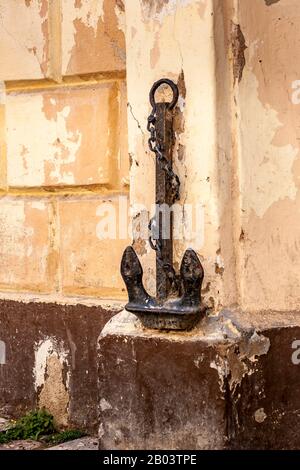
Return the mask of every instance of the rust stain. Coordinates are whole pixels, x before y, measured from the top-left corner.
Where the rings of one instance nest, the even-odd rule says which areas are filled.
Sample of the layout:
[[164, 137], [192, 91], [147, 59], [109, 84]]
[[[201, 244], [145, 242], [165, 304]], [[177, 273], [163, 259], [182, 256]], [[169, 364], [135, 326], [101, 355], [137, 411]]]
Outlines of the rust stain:
[[215, 263], [215, 273], [220, 275], [222, 276], [224, 272], [224, 267], [218, 265], [218, 263]]
[[[175, 132], [178, 136], [183, 133], [185, 128], [184, 117], [183, 113], [179, 107], [180, 106], [176, 106], [175, 110], [174, 123], [174, 130]], [[179, 95], [182, 99], [184, 101], [186, 97], [186, 89], [184, 75], [183, 69], [178, 78], [177, 84], [179, 91]]]
[[184, 71], [182, 69], [181, 72], [178, 78], [177, 85], [179, 90], [180, 96], [185, 99], [186, 97], [186, 88], [184, 75]]
[[75, 0], [75, 5], [74, 3], [75, 8], [81, 8], [82, 6], [82, 0]]
[[25, 0], [25, 3], [26, 7], [30, 7], [31, 1], [32, 0]]
[[133, 243], [133, 248], [135, 249], [136, 253], [142, 256], [145, 254], [147, 254], [146, 245], [146, 241], [140, 238], [138, 239], [136, 239]]
[[264, 0], [266, 5], [267, 6], [271, 6], [271, 5], [279, 2], [281, 0]]
[[233, 66], [234, 84], [237, 79], [239, 83], [242, 78], [243, 71], [246, 62], [244, 53], [247, 47], [245, 43], [245, 39], [239, 24], [232, 23], [231, 24], [231, 43], [233, 58]]
[[[180, 141], [180, 136], [184, 133], [185, 127], [184, 113], [177, 105], [175, 109], [174, 122], [174, 130], [176, 137], [176, 141], [175, 146], [177, 154], [178, 161], [183, 161], [185, 157], [185, 146]], [[183, 69], [178, 78], [177, 84], [179, 91], [180, 98], [184, 102], [186, 95], [186, 89]]]
[[205, 294], [209, 292], [210, 291], [211, 283], [212, 282], [207, 282], [206, 286], [202, 289], [202, 294]]

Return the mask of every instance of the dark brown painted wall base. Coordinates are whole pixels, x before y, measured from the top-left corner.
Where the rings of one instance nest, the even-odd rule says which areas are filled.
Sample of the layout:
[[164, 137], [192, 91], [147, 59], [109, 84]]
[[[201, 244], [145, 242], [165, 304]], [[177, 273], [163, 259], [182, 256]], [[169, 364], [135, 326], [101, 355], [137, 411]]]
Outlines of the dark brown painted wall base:
[[[35, 388], [35, 371], [38, 366], [35, 362], [35, 352], [38, 344], [50, 338], [67, 353], [63, 365], [63, 382], [69, 396], [68, 411], [68, 424], [94, 431], [97, 427], [97, 406], [98, 402], [97, 387], [97, 362], [96, 351], [97, 339], [104, 325], [118, 309], [105, 310], [100, 307], [80, 305], [61, 305], [54, 303], [40, 303], [36, 302], [26, 303], [10, 301], [0, 301], [0, 341], [5, 342], [5, 364], [0, 364], [0, 413], [17, 416], [38, 406], [39, 400], [43, 387]], [[0, 363], [3, 362], [3, 352], [0, 347]], [[69, 384], [65, 383], [69, 374]]]
[[144, 331], [134, 317], [126, 312], [118, 313], [104, 328], [99, 339], [99, 384], [100, 448], [105, 449], [294, 449], [300, 448], [300, 312], [286, 314], [273, 312], [248, 315], [244, 313], [224, 311], [219, 316], [207, 319], [194, 331], [187, 333]]
[[[295, 449], [300, 447], [300, 312], [287, 314], [272, 312], [250, 315], [245, 313], [224, 311], [219, 316], [207, 319], [190, 333], [163, 333], [143, 330], [134, 317], [126, 312], [117, 313], [117, 308], [105, 309], [93, 306], [32, 302], [26, 303], [10, 301], [0, 301], [0, 413], [17, 416], [39, 405], [42, 396], [51, 397], [51, 390], [56, 386], [51, 380], [50, 362], [43, 371], [45, 381], [36, 388], [37, 376], [41, 371], [36, 354], [39, 346], [51, 339], [58, 356], [64, 351], [62, 363], [62, 385], [68, 396], [67, 410], [68, 424], [94, 431], [100, 426], [100, 447], [106, 449], [128, 448], [213, 449], [231, 448], [244, 449]], [[3, 343], [6, 349], [4, 361]]]

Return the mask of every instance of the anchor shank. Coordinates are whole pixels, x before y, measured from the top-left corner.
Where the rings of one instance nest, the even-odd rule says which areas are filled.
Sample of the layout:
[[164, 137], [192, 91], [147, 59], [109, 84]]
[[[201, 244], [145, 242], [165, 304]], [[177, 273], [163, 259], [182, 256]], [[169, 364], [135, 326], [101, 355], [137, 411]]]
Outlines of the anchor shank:
[[[164, 265], [173, 266], [173, 250], [172, 246], [173, 214], [170, 210], [173, 202], [172, 199], [171, 182], [167, 172], [162, 169], [163, 163], [156, 159], [156, 220], [159, 228], [158, 233], [161, 251], [156, 253], [156, 294], [159, 301], [165, 300], [169, 295], [171, 288], [171, 278], [168, 276], [169, 270], [164, 268]], [[164, 157], [172, 164], [173, 130], [173, 114], [169, 107], [169, 103], [156, 103], [156, 132], [157, 142], [160, 144]]]

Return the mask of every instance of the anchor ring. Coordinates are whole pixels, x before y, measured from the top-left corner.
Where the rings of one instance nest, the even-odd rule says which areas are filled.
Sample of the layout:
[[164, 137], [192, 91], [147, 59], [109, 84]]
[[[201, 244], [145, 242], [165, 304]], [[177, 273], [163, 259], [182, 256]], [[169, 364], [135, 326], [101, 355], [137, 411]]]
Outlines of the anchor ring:
[[173, 98], [171, 102], [169, 103], [168, 104], [168, 110], [172, 110], [176, 104], [178, 100], [179, 95], [179, 91], [177, 85], [171, 80], [166, 78], [162, 78], [154, 83], [150, 91], [149, 96], [150, 103], [154, 109], [156, 105], [155, 98], [155, 93], [158, 88], [162, 85], [164, 84], [169, 85], [169, 86], [172, 90], [173, 94]]

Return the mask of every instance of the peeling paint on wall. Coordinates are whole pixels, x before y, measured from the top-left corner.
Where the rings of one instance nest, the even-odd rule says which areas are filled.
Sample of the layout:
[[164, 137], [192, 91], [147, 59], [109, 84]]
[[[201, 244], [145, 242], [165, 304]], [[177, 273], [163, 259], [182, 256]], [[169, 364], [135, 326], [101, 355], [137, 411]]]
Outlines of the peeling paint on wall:
[[0, 79], [8, 80], [25, 79], [36, 79], [48, 76], [49, 54], [48, 21], [48, 2], [45, 0], [37, 0], [33, 2], [24, 3], [17, 0], [11, 0], [0, 3]]
[[62, 6], [62, 42], [63, 46], [62, 69], [64, 74], [71, 75], [80, 70], [80, 73], [95, 71], [106, 71], [121, 70], [125, 68], [124, 25], [124, 4], [119, 0], [105, 0], [97, 1], [83, 0], [72, 5], [69, 0], [64, 0]]
[[57, 342], [54, 338], [48, 338], [36, 344], [35, 353], [35, 362], [34, 371], [35, 387], [39, 394], [39, 406], [47, 409], [53, 416], [58, 426], [66, 426], [68, 423], [69, 385], [70, 373], [68, 359], [69, 353], [64, 350]]

